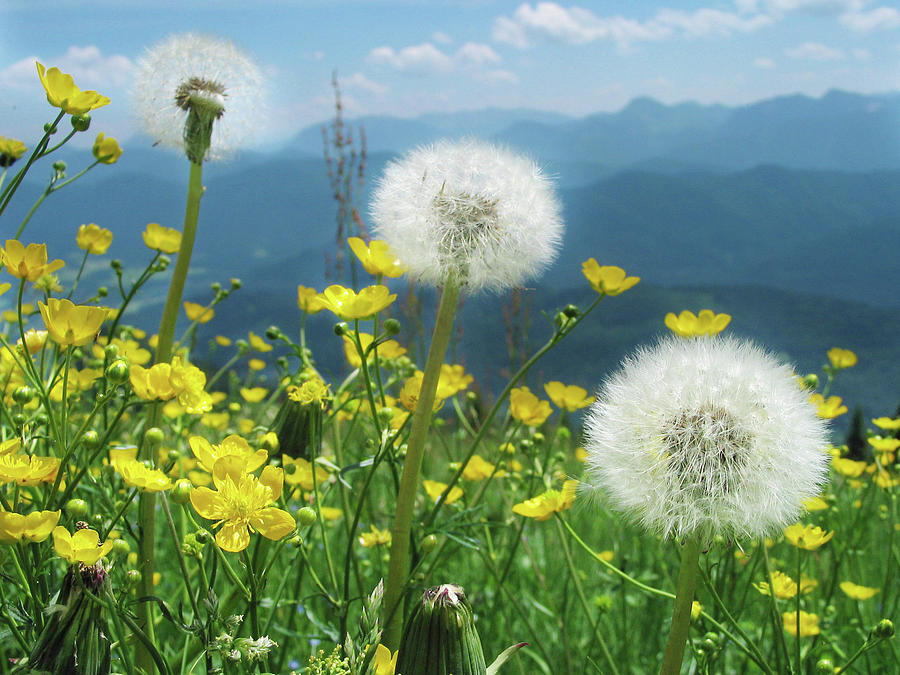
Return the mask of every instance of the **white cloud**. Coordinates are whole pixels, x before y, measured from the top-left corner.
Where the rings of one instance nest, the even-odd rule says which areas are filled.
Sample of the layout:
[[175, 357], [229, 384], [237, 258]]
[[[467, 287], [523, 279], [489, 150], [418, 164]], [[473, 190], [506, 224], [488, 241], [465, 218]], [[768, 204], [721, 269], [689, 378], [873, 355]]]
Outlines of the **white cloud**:
[[72, 75], [76, 85], [83, 89], [95, 89], [103, 93], [113, 88], [125, 85], [130, 82], [133, 63], [127, 56], [115, 54], [105, 57], [96, 45], [79, 46], [71, 45], [62, 56], [45, 60], [38, 56], [29, 56], [10, 65], [0, 71], [0, 81], [4, 86], [16, 89], [28, 89], [38, 80], [35, 62], [40, 61], [48, 68], [57, 67], [63, 72]]
[[[772, 24], [775, 20], [767, 14], [731, 12], [708, 8], [701, 8], [691, 12], [665, 8], [660, 10], [650, 19], [643, 22], [618, 15], [601, 17], [589, 10], [576, 6], [564, 7], [554, 2], [539, 2], [533, 6], [528, 3], [521, 4], [511, 16], [500, 16], [494, 22], [492, 36], [495, 41], [523, 48], [530, 46], [541, 39], [578, 45], [600, 40], [610, 40], [621, 46], [627, 46], [634, 42], [663, 39], [678, 34], [694, 37], [713, 35], [728, 35], [734, 32], [750, 32]], [[753, 10], [755, 4], [742, 2], [745, 10]]]
[[501, 57], [488, 45], [476, 43], [466, 42], [456, 53], [454, 58], [459, 62], [476, 64], [491, 63], [498, 63], [502, 61]]
[[763, 69], [773, 69], [776, 65], [773, 59], [765, 57], [761, 57], [754, 60], [753, 65], [758, 68]]
[[452, 38], [448, 34], [441, 31], [435, 31], [431, 36], [432, 41], [439, 44], [449, 44], [453, 42]]
[[361, 73], [357, 72], [348, 77], [340, 77], [340, 83], [342, 88], [353, 89], [357, 89], [369, 92], [378, 95], [384, 94], [388, 91], [388, 87], [372, 80], [371, 80]]
[[772, 24], [774, 20], [769, 16], [762, 14], [756, 14], [746, 17], [730, 12], [706, 8], [702, 8], [690, 13], [678, 10], [663, 9], [658, 12], [655, 19], [659, 23], [680, 29], [689, 36], [728, 35], [733, 32], [751, 32]]
[[792, 58], [805, 60], [822, 61], [831, 61], [844, 59], [845, 55], [843, 51], [829, 47], [821, 43], [813, 42], [806, 42], [796, 47], [785, 50], [785, 54]]
[[854, 58], [861, 61], [866, 61], [870, 59], [872, 55], [870, 51], [866, 49], [858, 48], [854, 48], [851, 52]]
[[517, 84], [519, 81], [519, 77], [514, 73], [508, 70], [502, 69], [494, 69], [479, 73], [478, 73], [475, 78], [483, 82], [494, 83], [500, 83]]
[[766, 10], [772, 13], [781, 14], [792, 12], [800, 12], [817, 15], [830, 15], [859, 9], [865, 2], [865, 0], [765, 0], [763, 4]]
[[367, 57], [370, 62], [378, 65], [387, 66], [401, 72], [419, 75], [450, 72], [459, 67], [475, 68], [491, 64], [498, 64], [503, 60], [493, 48], [486, 44], [467, 42], [452, 54], [445, 53], [432, 44], [427, 42], [420, 45], [406, 47], [397, 51], [387, 45], [373, 49]]
[[437, 72], [447, 72], [453, 69], [453, 59], [442, 52], [431, 43], [427, 42], [422, 44], [403, 48], [397, 51], [388, 46], [378, 47], [370, 51], [368, 58], [371, 62], [380, 65], [385, 65], [402, 72], [422, 75]]
[[862, 32], [867, 32], [880, 29], [892, 29], [900, 27], [900, 10], [888, 7], [878, 7], [868, 11], [850, 11], [840, 16], [840, 20], [842, 24], [855, 31]]

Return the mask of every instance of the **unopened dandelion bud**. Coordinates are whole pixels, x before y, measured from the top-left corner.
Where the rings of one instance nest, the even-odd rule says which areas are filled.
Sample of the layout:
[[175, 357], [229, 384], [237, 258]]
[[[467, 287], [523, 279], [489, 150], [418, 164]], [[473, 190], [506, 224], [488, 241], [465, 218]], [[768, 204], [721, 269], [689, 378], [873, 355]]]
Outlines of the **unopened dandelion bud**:
[[873, 628], [871, 632], [872, 637], [880, 639], [888, 639], [893, 637], [895, 633], [893, 622], [889, 619], [886, 618], [879, 621]]
[[304, 527], [310, 526], [317, 521], [317, 515], [315, 509], [307, 506], [298, 510], [296, 517], [299, 526]]
[[426, 590], [410, 616], [401, 639], [395, 672], [434, 675], [485, 675], [486, 669], [481, 642], [475, 625], [473, 611], [461, 587], [451, 584], [444, 584]]
[[399, 333], [402, 327], [399, 321], [393, 318], [389, 318], [384, 321], [383, 326], [385, 332], [389, 335], [395, 335]]
[[73, 129], [78, 132], [83, 132], [89, 129], [91, 122], [91, 116], [87, 113], [80, 115], [73, 115], [70, 120]]

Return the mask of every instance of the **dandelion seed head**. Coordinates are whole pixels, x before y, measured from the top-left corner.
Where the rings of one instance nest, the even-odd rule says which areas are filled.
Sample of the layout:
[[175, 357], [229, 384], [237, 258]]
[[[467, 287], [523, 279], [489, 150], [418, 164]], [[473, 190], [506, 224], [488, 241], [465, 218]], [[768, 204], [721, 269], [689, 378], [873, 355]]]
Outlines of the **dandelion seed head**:
[[471, 290], [487, 289], [494, 290], [517, 286], [543, 269], [554, 259], [561, 241], [563, 226], [560, 206], [549, 180], [532, 161], [507, 150], [472, 138], [459, 141], [443, 141], [416, 149], [399, 160], [389, 164], [377, 185], [371, 207], [371, 213], [376, 235], [387, 242], [404, 265], [408, 266], [410, 277], [437, 286], [449, 279], [466, 285]]
[[707, 543], [716, 535], [735, 538], [760, 536], [784, 527], [798, 517], [806, 500], [818, 494], [827, 474], [827, 427], [796, 383], [790, 369], [752, 343], [731, 338], [682, 340], [672, 337], [640, 350], [604, 383], [586, 421], [587, 483], [614, 507], [631, 515], [652, 531], [666, 538], [698, 535]]
[[205, 160], [225, 159], [244, 143], [253, 130], [261, 125], [262, 103], [262, 75], [253, 60], [230, 41], [215, 37], [185, 33], [172, 35], [148, 50], [137, 66], [133, 92], [134, 108], [146, 132], [163, 146], [183, 151], [191, 144], [191, 137], [186, 138], [186, 123], [192, 108], [204, 108], [214, 121], [211, 142]]

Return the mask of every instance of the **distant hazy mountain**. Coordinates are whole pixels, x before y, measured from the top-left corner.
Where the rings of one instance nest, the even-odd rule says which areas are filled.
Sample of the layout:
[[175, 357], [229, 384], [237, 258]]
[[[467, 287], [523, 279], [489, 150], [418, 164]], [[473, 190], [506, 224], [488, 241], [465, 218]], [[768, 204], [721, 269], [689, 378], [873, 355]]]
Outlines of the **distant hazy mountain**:
[[[832, 90], [819, 99], [800, 95], [779, 97], [740, 107], [691, 103], [665, 105], [648, 97], [635, 99], [619, 112], [594, 114], [578, 119], [532, 110], [488, 110], [421, 116], [412, 119], [365, 117], [349, 122], [355, 127], [363, 126], [371, 150], [399, 152], [443, 136], [473, 134], [497, 140], [529, 152], [542, 161], [589, 162], [613, 170], [637, 165], [669, 171], [700, 167], [728, 170], [747, 168], [760, 164], [776, 164], [796, 168], [855, 170], [900, 168], [900, 94], [864, 95]], [[289, 145], [293, 151], [322, 152], [322, 125], [315, 125], [299, 133]]]

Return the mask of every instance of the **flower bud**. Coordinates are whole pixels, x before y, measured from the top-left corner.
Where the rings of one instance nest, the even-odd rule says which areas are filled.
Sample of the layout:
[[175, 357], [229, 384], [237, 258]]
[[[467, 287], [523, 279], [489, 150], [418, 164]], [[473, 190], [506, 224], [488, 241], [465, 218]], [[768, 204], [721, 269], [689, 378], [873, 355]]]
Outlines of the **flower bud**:
[[56, 160], [52, 165], [53, 170], [58, 173], [65, 173], [67, 166], [66, 162], [60, 160]]
[[401, 329], [401, 325], [399, 321], [393, 318], [389, 318], [384, 321], [383, 326], [384, 331], [389, 335], [395, 335], [399, 333]]
[[117, 556], [125, 556], [131, 551], [131, 547], [129, 543], [125, 540], [120, 538], [115, 540], [113, 544], [112, 552]]
[[58, 127], [52, 123], [45, 123], [43, 126], [43, 131], [51, 135], [56, 133], [58, 131]]
[[307, 506], [298, 510], [296, 517], [299, 526], [304, 527], [310, 526], [317, 521], [316, 511], [312, 508]]
[[335, 324], [333, 330], [335, 335], [340, 337], [346, 334], [349, 330], [349, 326], [344, 322], [340, 322]]
[[872, 637], [880, 639], [888, 639], [894, 636], [895, 632], [894, 626], [891, 620], [886, 618], [879, 621], [872, 630], [871, 633]]
[[129, 585], [136, 586], [140, 583], [142, 579], [142, 575], [140, 571], [136, 569], [132, 569], [127, 571], [125, 575], [126, 581]]
[[180, 479], [175, 484], [169, 494], [173, 502], [182, 505], [187, 504], [190, 498], [190, 494], [193, 487], [191, 481], [187, 479]]
[[157, 427], [149, 427], [144, 434], [144, 441], [153, 447], [160, 445], [163, 441], [165, 437], [163, 430]]
[[237, 290], [241, 288], [242, 286], [242, 281], [238, 278], [231, 278], [230, 281], [231, 289], [233, 290]]
[[118, 358], [120, 354], [120, 349], [118, 345], [114, 344], [109, 344], [104, 347], [104, 357], [108, 362], [112, 362]]
[[427, 589], [413, 611], [406, 625], [400, 644], [396, 672], [403, 673], [428, 673], [432, 675], [485, 675], [486, 669], [482, 646], [474, 621], [473, 611], [461, 587], [451, 584], [445, 584]]
[[810, 391], [814, 391], [818, 387], [819, 381], [818, 375], [814, 373], [810, 373], [803, 378], [802, 382], [804, 387]]
[[36, 393], [34, 389], [26, 385], [23, 385], [16, 388], [13, 392], [13, 400], [20, 405], [25, 405], [31, 402], [34, 398]]
[[563, 315], [568, 318], [577, 318], [580, 314], [580, 308], [573, 304], [568, 304], [562, 311]]
[[433, 551], [436, 547], [438, 543], [437, 537], [433, 534], [429, 534], [421, 541], [420, 548], [423, 554], [427, 554]]
[[85, 431], [81, 438], [82, 443], [87, 450], [90, 451], [96, 450], [99, 446], [100, 442], [100, 436], [96, 430], [91, 429], [86, 431]]
[[100, 286], [97, 290], [97, 295], [100, 299], [101, 298], [107, 297], [109, 292], [107, 287], [105, 286]]
[[265, 334], [268, 339], [273, 341], [281, 339], [283, 336], [282, 332], [277, 326], [273, 325], [267, 328]]
[[129, 363], [123, 359], [116, 359], [106, 368], [105, 373], [106, 378], [115, 385], [123, 384], [129, 380], [130, 368]]
[[78, 132], [83, 132], [88, 130], [91, 122], [91, 116], [87, 113], [80, 115], [73, 115], [70, 120], [73, 129]]
[[66, 514], [73, 518], [82, 518], [86, 516], [88, 512], [88, 506], [84, 499], [73, 498], [67, 501], [64, 507]]
[[835, 671], [833, 661], [827, 658], [823, 658], [816, 662], [815, 671], [816, 675], [833, 675]]

